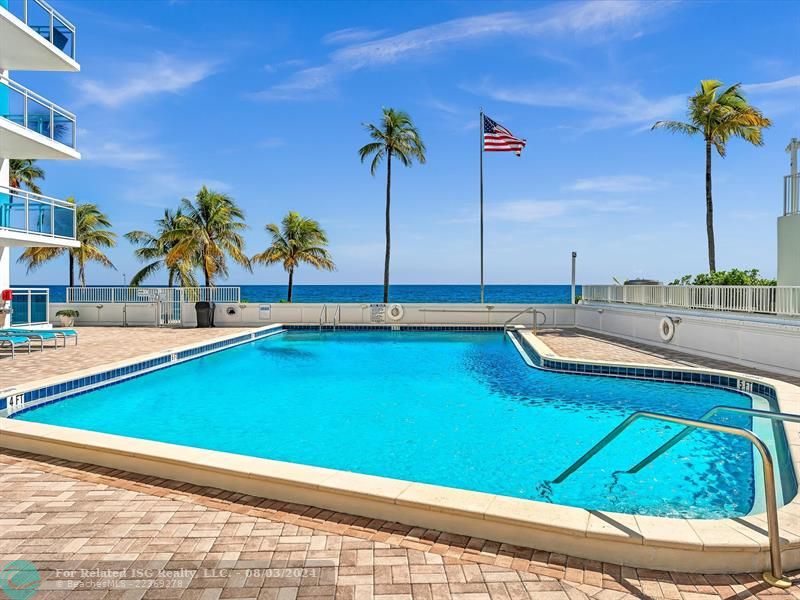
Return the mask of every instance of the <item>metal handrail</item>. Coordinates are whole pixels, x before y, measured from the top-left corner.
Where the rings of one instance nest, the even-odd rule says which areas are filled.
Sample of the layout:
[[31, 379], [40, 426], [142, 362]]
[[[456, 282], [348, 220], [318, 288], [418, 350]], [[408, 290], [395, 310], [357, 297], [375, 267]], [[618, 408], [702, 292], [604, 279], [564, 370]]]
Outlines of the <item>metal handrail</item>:
[[341, 304], [338, 304], [334, 312], [333, 319], [333, 328], [334, 332], [336, 330], [337, 322], [337, 317], [338, 317], [340, 323], [341, 317]]
[[545, 318], [540, 325], [545, 325], [547, 317], [545, 313], [536, 309], [535, 307], [528, 307], [516, 313], [504, 322], [503, 329], [504, 332], [508, 331], [510, 324], [516, 319], [524, 314], [531, 312], [533, 313], [533, 321], [532, 328], [535, 334], [539, 325], [537, 315], [540, 314]]
[[[784, 421], [800, 423], [800, 415], [796, 415], [787, 413], [774, 412], [750, 408], [738, 407], [721, 405], [711, 408], [698, 419], [705, 422], [719, 412], [731, 412], [766, 418], [775, 421]], [[636, 473], [688, 436], [694, 430], [690, 427], [686, 427], [685, 429], [677, 434], [654, 451], [626, 472], [630, 474]]]
[[321, 332], [324, 324], [327, 320], [327, 305], [323, 303], [323, 307], [320, 313], [319, 322], [319, 326]]
[[781, 557], [774, 470], [774, 462], [767, 446], [757, 435], [746, 429], [670, 415], [645, 411], [637, 411], [629, 416], [598, 442], [551, 482], [558, 485], [597, 454], [634, 422], [643, 418], [664, 421], [684, 425], [691, 428], [705, 429], [744, 438], [754, 445], [761, 457], [764, 478], [767, 519], [767, 531], [770, 551], [771, 571], [763, 573], [765, 580], [772, 585], [779, 587], [787, 587], [791, 584], [783, 577]]

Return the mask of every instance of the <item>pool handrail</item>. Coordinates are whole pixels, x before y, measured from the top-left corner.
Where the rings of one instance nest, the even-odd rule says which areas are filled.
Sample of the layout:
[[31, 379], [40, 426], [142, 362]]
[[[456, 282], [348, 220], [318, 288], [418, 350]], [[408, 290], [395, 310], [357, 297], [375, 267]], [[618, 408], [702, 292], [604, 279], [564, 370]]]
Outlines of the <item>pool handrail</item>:
[[[709, 419], [719, 412], [731, 412], [766, 418], [775, 421], [784, 421], [800, 423], [800, 415], [763, 410], [750, 408], [719, 405], [712, 408], [702, 415], [698, 420], [705, 421]], [[694, 430], [690, 426], [681, 431], [631, 468], [625, 472], [631, 474], [637, 473], [643, 468], [652, 462], [662, 454], [669, 450], [686, 437]]]
[[336, 330], [337, 322], [337, 317], [339, 323], [341, 320], [341, 304], [337, 304], [333, 317], [333, 328], [334, 332]]
[[540, 313], [544, 318], [541, 325], [544, 325], [547, 321], [546, 313], [535, 308], [535, 307], [530, 306], [516, 313], [504, 322], [503, 329], [504, 332], [508, 331], [510, 324], [519, 317], [527, 313], [533, 313], [533, 320], [532, 329], [535, 334], [539, 326], [538, 317]]
[[597, 454], [634, 422], [640, 419], [650, 419], [680, 424], [693, 428], [705, 429], [744, 438], [754, 446], [761, 456], [764, 479], [767, 522], [771, 570], [762, 574], [768, 584], [785, 589], [791, 585], [790, 581], [783, 576], [782, 567], [774, 470], [774, 462], [767, 446], [755, 433], [746, 429], [671, 415], [646, 411], [638, 411], [631, 414], [550, 483], [557, 484], [562, 482]]
[[321, 310], [319, 318], [319, 326], [321, 332], [324, 324], [327, 320], [327, 304], [323, 304], [322, 310]]

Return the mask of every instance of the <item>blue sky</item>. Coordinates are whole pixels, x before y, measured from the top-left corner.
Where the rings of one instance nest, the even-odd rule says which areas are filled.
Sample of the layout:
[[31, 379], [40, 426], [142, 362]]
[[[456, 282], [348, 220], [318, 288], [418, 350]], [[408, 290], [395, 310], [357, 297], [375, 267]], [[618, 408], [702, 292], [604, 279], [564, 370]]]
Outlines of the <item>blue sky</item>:
[[[703, 78], [744, 83], [749, 99], [775, 121], [760, 149], [733, 140], [727, 158], [714, 161], [718, 268], [753, 267], [776, 274], [776, 220], [782, 205], [782, 176], [788, 172], [787, 142], [800, 134], [800, 14], [793, 2], [598, 2], [592, 3], [432, 2], [428, 3], [87, 2], [53, 0], [54, 6], [76, 25], [81, 74], [11, 73], [15, 79], [78, 114], [80, 162], [46, 162], [45, 194], [96, 202], [111, 216], [117, 233], [151, 227], [153, 219], [204, 184], [233, 196], [247, 212], [247, 252], [262, 252], [267, 242], [264, 224], [277, 221], [290, 209], [319, 220], [328, 232], [338, 272], [325, 274], [302, 268], [295, 283], [381, 283], [383, 262], [384, 171], [372, 178], [356, 151], [367, 140], [361, 123], [378, 119], [382, 105], [404, 109], [413, 116], [428, 148], [428, 164], [395, 171], [393, 191], [393, 283], [475, 283], [478, 277], [478, 108], [529, 141], [521, 159], [507, 152], [485, 156], [487, 283], [567, 283], [570, 250], [579, 252], [579, 277], [585, 284], [641, 275], [665, 279], [706, 269], [702, 141], [648, 130], [656, 119], [682, 117], [686, 98]], [[120, 284], [139, 268], [130, 245], [123, 239], [110, 254], [119, 271], [89, 268], [89, 284]], [[65, 283], [66, 259], [26, 276], [21, 266], [13, 267], [13, 284]], [[229, 283], [285, 283], [282, 269], [259, 267], [253, 275], [232, 268]]]

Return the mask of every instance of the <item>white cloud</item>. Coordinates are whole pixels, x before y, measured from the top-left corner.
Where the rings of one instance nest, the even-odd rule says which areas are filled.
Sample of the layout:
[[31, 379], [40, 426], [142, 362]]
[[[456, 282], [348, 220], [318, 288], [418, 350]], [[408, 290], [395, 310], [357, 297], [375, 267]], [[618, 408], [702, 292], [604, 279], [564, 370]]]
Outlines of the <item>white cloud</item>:
[[269, 137], [258, 142], [257, 147], [265, 149], [269, 149], [281, 147], [285, 146], [286, 142], [283, 138], [275, 137]]
[[349, 44], [362, 42], [373, 39], [383, 34], [385, 30], [376, 30], [358, 27], [346, 28], [331, 32], [325, 35], [322, 40], [324, 44]]
[[487, 217], [502, 221], [511, 221], [519, 223], [534, 223], [546, 221], [569, 214], [584, 214], [588, 212], [606, 213], [613, 212], [628, 212], [639, 209], [636, 205], [625, 201], [589, 200], [557, 200], [551, 201], [529, 200], [506, 201], [490, 207], [486, 212]]
[[596, 177], [579, 179], [570, 185], [566, 187], [567, 190], [576, 191], [618, 193], [651, 191], [660, 187], [660, 183], [647, 176], [631, 175], [616, 175], [612, 176], [600, 176]]
[[82, 95], [81, 101], [85, 104], [97, 104], [110, 108], [115, 108], [130, 102], [163, 93], [177, 93], [192, 86], [213, 74], [217, 63], [205, 60], [186, 60], [174, 56], [158, 53], [150, 62], [131, 64], [121, 70], [121, 76], [113, 81], [103, 81], [88, 79], [82, 79], [76, 84]]
[[583, 112], [591, 115], [585, 125], [585, 129], [596, 130], [624, 126], [648, 127], [657, 120], [671, 117], [685, 110], [687, 94], [678, 94], [655, 98], [647, 98], [631, 86], [606, 86], [602, 88], [568, 88], [544, 85], [530, 86], [503, 86], [486, 81], [478, 86], [469, 89], [473, 92], [500, 101], [531, 106], [550, 108], [563, 108]]
[[152, 148], [144, 148], [113, 142], [103, 142], [99, 146], [87, 145], [81, 147], [83, 160], [129, 169], [137, 168], [144, 163], [163, 159], [163, 154], [159, 151]]
[[792, 90], [800, 92], [800, 75], [795, 75], [779, 80], [768, 82], [749, 84], [745, 84], [741, 87], [744, 91], [752, 93], [764, 93], [787, 90]]
[[619, 34], [647, 21], [671, 5], [667, 2], [646, 2], [638, 0], [611, 0], [604, 2], [561, 3], [555, 6], [533, 11], [505, 12], [455, 19], [371, 41], [349, 45], [334, 52], [327, 63], [298, 71], [284, 81], [254, 95], [257, 99], [284, 100], [314, 97], [324, 91], [342, 75], [366, 68], [383, 66], [405, 60], [428, 56], [465, 43], [495, 39], [506, 40], [510, 37], [541, 38], [556, 36], [573, 36], [587, 42]]

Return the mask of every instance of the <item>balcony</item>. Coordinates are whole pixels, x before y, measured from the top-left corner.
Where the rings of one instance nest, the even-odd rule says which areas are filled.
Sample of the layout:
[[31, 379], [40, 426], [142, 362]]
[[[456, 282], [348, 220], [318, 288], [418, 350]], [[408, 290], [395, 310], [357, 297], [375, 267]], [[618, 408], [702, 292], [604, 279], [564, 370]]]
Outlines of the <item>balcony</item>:
[[76, 27], [43, 0], [0, 0], [0, 70], [80, 71], [80, 67], [76, 61]]
[[80, 154], [76, 151], [77, 124], [76, 117], [71, 113], [4, 76], [0, 76], [0, 158], [60, 159], [80, 159]]
[[80, 243], [75, 239], [76, 225], [76, 211], [73, 203], [44, 196], [19, 189], [0, 186], [0, 244], [8, 246], [61, 247], [79, 247]]

